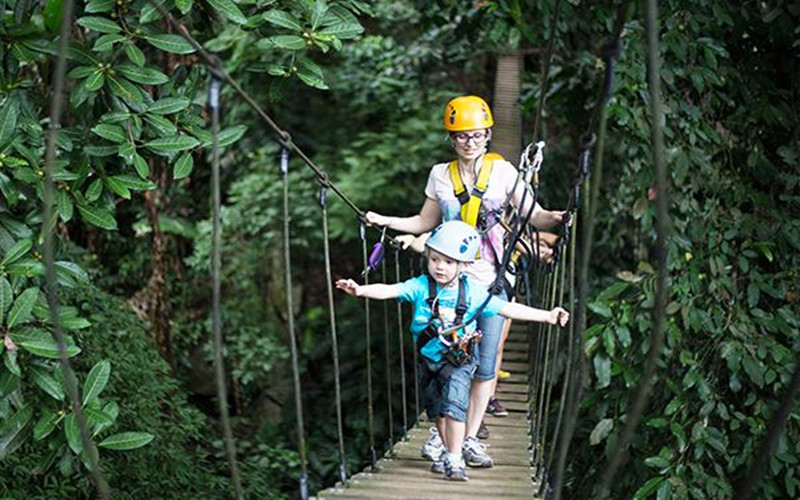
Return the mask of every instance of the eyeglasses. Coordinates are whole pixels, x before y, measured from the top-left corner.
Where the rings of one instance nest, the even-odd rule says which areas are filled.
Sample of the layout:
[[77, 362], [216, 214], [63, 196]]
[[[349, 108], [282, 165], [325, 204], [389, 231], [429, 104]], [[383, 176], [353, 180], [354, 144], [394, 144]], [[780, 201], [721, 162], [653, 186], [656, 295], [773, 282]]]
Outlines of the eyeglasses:
[[476, 132], [472, 134], [469, 134], [465, 132], [460, 132], [451, 134], [451, 137], [457, 142], [462, 145], [466, 145], [470, 140], [474, 140], [475, 143], [480, 143], [489, 138], [489, 131], [482, 131], [480, 132]]

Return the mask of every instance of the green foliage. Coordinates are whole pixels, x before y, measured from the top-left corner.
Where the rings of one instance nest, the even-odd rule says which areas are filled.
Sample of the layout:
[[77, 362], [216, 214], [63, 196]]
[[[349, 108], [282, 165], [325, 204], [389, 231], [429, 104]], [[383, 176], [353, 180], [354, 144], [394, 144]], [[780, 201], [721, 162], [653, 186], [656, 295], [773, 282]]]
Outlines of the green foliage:
[[[753, 4], [735, 8], [717, 1], [702, 2], [701, 10], [677, 0], [662, 5], [663, 96], [666, 113], [665, 132], [670, 183], [672, 235], [669, 241], [669, 300], [665, 344], [650, 401], [613, 490], [613, 497], [653, 498], [722, 498], [732, 496], [735, 482], [746, 472], [798, 360], [800, 313], [797, 301], [798, 244], [796, 162], [798, 120], [789, 103], [797, 99], [797, 63], [777, 64], [794, 43], [787, 19], [780, 20]], [[600, 230], [595, 255], [598, 292], [589, 307], [594, 319], [586, 334], [585, 351], [590, 360], [591, 384], [582, 405], [583, 426], [578, 431], [572, 465], [574, 491], [577, 496], [591, 496], [623, 426], [632, 388], [639, 382], [648, 350], [654, 294], [654, 271], [649, 264], [655, 239], [653, 198], [667, 194], [654, 191], [645, 74], [644, 23], [634, 19], [626, 24], [623, 55], [618, 66], [618, 85], [609, 107], [609, 173], [599, 215]], [[798, 495], [797, 463], [800, 459], [800, 432], [795, 415], [788, 423], [756, 494], [760, 498], [790, 498]], [[798, 9], [781, 9], [787, 18], [798, 20]], [[590, 71], [578, 61], [565, 73]], [[761, 78], [753, 75], [755, 66], [769, 69]]]

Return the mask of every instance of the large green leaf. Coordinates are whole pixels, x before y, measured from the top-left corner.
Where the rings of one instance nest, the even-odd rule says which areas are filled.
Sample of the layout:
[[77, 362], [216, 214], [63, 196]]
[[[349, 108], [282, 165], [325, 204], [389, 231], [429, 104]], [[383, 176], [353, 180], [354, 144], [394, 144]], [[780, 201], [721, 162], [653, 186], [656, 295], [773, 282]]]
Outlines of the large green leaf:
[[86, 191], [84, 195], [85, 199], [90, 203], [95, 201], [99, 198], [103, 191], [103, 184], [102, 179], [95, 179], [89, 186]]
[[105, 387], [109, 379], [111, 368], [110, 364], [107, 360], [103, 360], [95, 364], [88, 375], [83, 388], [83, 406], [87, 406], [95, 400]]
[[142, 67], [145, 63], [145, 56], [143, 52], [132, 42], [125, 44], [125, 52], [129, 60], [137, 66]]
[[0, 276], [0, 325], [2, 325], [4, 317], [6, 311], [10, 306], [13, 300], [13, 293], [9, 282], [4, 276]]
[[0, 461], [7, 457], [23, 444], [25, 436], [28, 431], [28, 425], [32, 418], [34, 410], [30, 403], [22, 407], [10, 418], [0, 426]]
[[112, 177], [107, 177], [104, 179], [107, 187], [112, 191], [121, 197], [130, 200], [131, 198], [131, 194], [129, 190], [124, 186], [120, 184], [117, 180]]
[[117, 230], [117, 223], [112, 213], [105, 209], [99, 207], [88, 205], [78, 205], [79, 212], [84, 220], [91, 224], [106, 230]]
[[290, 30], [299, 32], [302, 31], [302, 26], [297, 18], [290, 13], [278, 10], [271, 10], [263, 14], [262, 18], [268, 22], [277, 26], [285, 28]]
[[154, 68], [145, 67], [141, 67], [131, 64], [123, 63], [115, 67], [118, 72], [130, 80], [137, 83], [149, 85], [159, 85], [167, 82], [170, 79], [163, 73]]
[[77, 24], [91, 30], [106, 33], [118, 33], [123, 30], [118, 24], [106, 18], [95, 16], [88, 16], [80, 18], [76, 22]]
[[179, 54], [189, 54], [195, 51], [194, 47], [182, 37], [178, 35], [166, 34], [161, 34], [157, 35], [146, 35], [144, 38], [152, 45], [167, 52]]
[[57, 425], [64, 417], [63, 411], [53, 411], [45, 408], [42, 412], [42, 417], [37, 422], [33, 430], [33, 434], [34, 440], [41, 440], [50, 435]]
[[39, 289], [35, 287], [30, 287], [24, 291], [17, 297], [9, 311], [6, 323], [9, 330], [15, 325], [27, 322], [31, 316], [31, 312], [39, 294]]
[[225, 17], [238, 24], [246, 24], [248, 20], [247, 19], [237, 5], [231, 0], [207, 0], [213, 9], [220, 13]]
[[[12, 332], [11, 337], [16, 345], [38, 356], [53, 359], [58, 359], [60, 355], [57, 343], [50, 333], [45, 331], [33, 328], [27, 328], [16, 332]], [[67, 345], [66, 348], [67, 357], [73, 357], [82, 351], [76, 345]]]
[[258, 42], [258, 46], [262, 48], [273, 48], [275, 47], [288, 50], [303, 50], [306, 46], [306, 42], [304, 38], [294, 35], [280, 35], [261, 40]]
[[18, 260], [26, 254], [32, 247], [32, 241], [29, 239], [22, 239], [24, 240], [17, 241], [6, 253], [2, 261], [0, 261], [0, 266], [5, 266]]
[[85, 408], [85, 412], [87, 419], [88, 426], [93, 428], [92, 436], [95, 436], [114, 424], [115, 418], [104, 411], [98, 410], [91, 408]]
[[160, 115], [146, 113], [143, 117], [145, 121], [157, 131], [160, 136], [169, 136], [176, 135], [178, 131], [177, 127], [169, 120]]
[[219, 147], [226, 147], [232, 144], [240, 139], [246, 131], [247, 127], [243, 125], [238, 125], [233, 127], [227, 128], [219, 132], [218, 137], [218, 142]]
[[72, 219], [73, 213], [73, 209], [74, 207], [70, 195], [67, 191], [63, 189], [59, 189], [56, 193], [57, 205], [59, 217], [65, 222], [67, 222]]
[[103, 138], [116, 143], [123, 143], [129, 140], [122, 126], [104, 123], [100, 123], [91, 129], [93, 133]]
[[145, 179], [149, 179], [149, 165], [142, 156], [137, 153], [135, 153], [133, 157], [133, 164], [136, 171], [140, 178]]
[[315, 0], [314, 6], [312, 10], [311, 17], [312, 30], [317, 30], [321, 22], [328, 10], [328, 6], [326, 0]]
[[190, 105], [191, 101], [186, 98], [165, 98], [163, 99], [159, 99], [147, 107], [147, 112], [159, 115], [166, 115], [175, 113], [184, 110]]
[[155, 152], [161, 154], [170, 154], [176, 152], [188, 150], [196, 147], [201, 143], [193, 137], [185, 135], [175, 135], [177, 136], [166, 137], [153, 140], [145, 143], [145, 146]]
[[108, 76], [108, 85], [112, 92], [119, 97], [127, 101], [134, 103], [141, 103], [144, 101], [142, 92], [139, 87], [135, 85], [126, 79], [118, 76], [114, 77]]
[[97, 70], [87, 77], [85, 81], [85, 88], [87, 91], [94, 92], [102, 88], [105, 83], [105, 76], [103, 72], [99, 70]]
[[99, 446], [110, 449], [117, 450], [129, 450], [141, 447], [149, 443], [155, 437], [152, 434], [144, 432], [126, 432], [114, 435], [113, 435], [100, 442]]
[[111, 177], [122, 186], [128, 189], [138, 191], [155, 189], [156, 185], [151, 181], [147, 180], [143, 180], [137, 177], [128, 175], [116, 175]]
[[191, 9], [193, 4], [193, 0], [175, 0], [175, 4], [183, 15], [186, 15]]
[[116, 4], [115, 0], [90, 0], [86, 5], [83, 12], [90, 13], [99, 13], [108, 12], [112, 11]]
[[17, 100], [10, 97], [0, 109], [0, 147], [10, 140], [16, 132], [16, 126], [19, 113], [19, 104]]
[[83, 444], [77, 419], [74, 413], [69, 413], [64, 419], [64, 430], [66, 439], [69, 446], [76, 455], [79, 455], [83, 449]]
[[34, 383], [56, 400], [63, 401], [65, 395], [63, 386], [43, 368], [35, 365], [30, 365], [28, 370]]
[[362, 33], [364, 30], [363, 26], [356, 22], [341, 22], [343, 23], [338, 23], [327, 26], [318, 32], [321, 34], [328, 35], [332, 35], [341, 40], [354, 38]]
[[175, 163], [173, 169], [173, 179], [180, 179], [188, 176], [191, 174], [193, 167], [193, 156], [189, 153], [181, 156]]
[[93, 47], [93, 51], [99, 52], [103, 52], [112, 50], [115, 43], [126, 40], [126, 37], [117, 33], [110, 33], [102, 36], [98, 38]]

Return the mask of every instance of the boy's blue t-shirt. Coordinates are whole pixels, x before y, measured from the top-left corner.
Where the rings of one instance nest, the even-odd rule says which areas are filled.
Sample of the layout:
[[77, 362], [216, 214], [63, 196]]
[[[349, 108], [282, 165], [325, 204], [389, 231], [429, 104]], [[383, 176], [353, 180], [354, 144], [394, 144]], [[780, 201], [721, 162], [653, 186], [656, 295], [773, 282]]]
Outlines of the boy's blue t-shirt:
[[[397, 300], [411, 303], [414, 307], [411, 330], [415, 344], [419, 335], [427, 326], [432, 316], [432, 311], [428, 303], [429, 293], [428, 276], [423, 275], [398, 283], [399, 291]], [[447, 328], [454, 324], [458, 293], [458, 283], [454, 284], [444, 290], [437, 284], [438, 305], [440, 318], [444, 323], [443, 327]], [[487, 291], [478, 286], [471, 286], [469, 280], [465, 278], [466, 284], [465, 296], [467, 311], [464, 317], [464, 321], [472, 319], [477, 310], [489, 295]], [[447, 347], [439, 339], [435, 338], [427, 343], [421, 351], [424, 356], [433, 361], [440, 361], [442, 357], [441, 351]], [[490, 317], [499, 313], [507, 303], [503, 300], [492, 295], [479, 317]], [[472, 321], [465, 328], [468, 333], [476, 330], [476, 322]], [[458, 335], [463, 335], [464, 331], [460, 330]]]

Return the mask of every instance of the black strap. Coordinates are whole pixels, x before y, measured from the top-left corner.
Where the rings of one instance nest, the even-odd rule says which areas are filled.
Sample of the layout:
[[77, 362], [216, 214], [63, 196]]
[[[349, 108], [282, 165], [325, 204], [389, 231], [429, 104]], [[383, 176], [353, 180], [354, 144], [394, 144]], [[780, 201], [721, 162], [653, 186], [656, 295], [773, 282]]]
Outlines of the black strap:
[[[416, 343], [417, 352], [421, 353], [423, 347], [431, 340], [438, 337], [438, 332], [434, 324], [434, 320], [439, 318], [439, 312], [438, 301], [436, 300], [437, 290], [437, 285], [434, 279], [430, 275], [426, 275], [429, 291], [429, 295], [426, 301], [431, 309], [432, 313], [428, 324], [424, 330], [418, 335]], [[456, 312], [454, 324], [460, 324], [462, 321], [468, 309], [466, 298], [466, 276], [459, 276], [458, 294], [455, 312]], [[479, 313], [482, 311], [488, 301], [485, 301], [479, 309]]]

